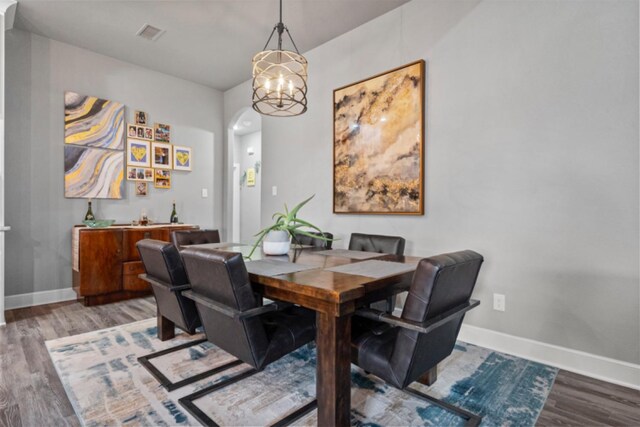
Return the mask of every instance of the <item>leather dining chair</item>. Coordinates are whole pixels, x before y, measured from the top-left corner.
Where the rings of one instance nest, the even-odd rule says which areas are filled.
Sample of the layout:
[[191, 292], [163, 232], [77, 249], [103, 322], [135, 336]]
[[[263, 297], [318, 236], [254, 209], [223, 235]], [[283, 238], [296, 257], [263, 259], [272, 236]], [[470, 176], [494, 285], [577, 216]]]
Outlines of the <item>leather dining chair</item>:
[[[159, 337], [163, 341], [174, 336], [174, 325], [191, 335], [196, 334], [196, 329], [201, 326], [201, 320], [193, 301], [183, 296], [183, 292], [191, 288], [189, 284], [182, 260], [176, 247], [171, 243], [150, 239], [145, 239], [137, 242], [137, 248], [141, 257], [146, 273], [142, 278], [150, 284], [156, 301], [157, 308]], [[166, 389], [170, 391], [178, 388], [237, 365], [242, 362], [235, 361], [228, 364], [173, 383], [152, 364], [149, 360], [205, 342], [207, 339], [199, 339], [181, 345], [157, 352], [138, 358], [138, 360]], [[168, 321], [170, 330], [163, 336], [163, 324]]]
[[422, 259], [415, 273], [401, 316], [397, 317], [381, 311], [369, 309], [357, 310], [352, 320], [352, 362], [367, 372], [376, 376], [393, 386], [421, 399], [428, 401], [463, 417], [469, 425], [474, 426], [480, 423], [481, 417], [408, 387], [414, 380], [430, 385], [437, 379], [437, 364], [452, 353], [465, 313], [479, 305], [479, 301], [470, 299], [484, 258], [471, 249]]
[[304, 235], [298, 233], [294, 234], [292, 239], [294, 243], [301, 245], [307, 245], [320, 248], [328, 249], [332, 249], [333, 234], [329, 232], [321, 232], [323, 233], [315, 232], [310, 232], [309, 234], [323, 237], [332, 240], [326, 240], [319, 238], [314, 238]]
[[[404, 255], [405, 243], [405, 239], [398, 236], [391, 236], [356, 233], [352, 233], [351, 236], [348, 249], [350, 250], [383, 253], [392, 254], [400, 256]], [[372, 303], [369, 307], [381, 310], [385, 310], [389, 313], [393, 313], [396, 303], [396, 294], [382, 301]]]
[[211, 243], [220, 243], [221, 241], [218, 230], [176, 230], [171, 233], [171, 241], [178, 249], [182, 249], [182, 246]]
[[[197, 408], [193, 401], [257, 373], [275, 361], [315, 339], [315, 312], [286, 303], [276, 302], [261, 306], [253, 291], [247, 270], [241, 254], [200, 248], [187, 248], [181, 252], [192, 288], [184, 295], [194, 301], [202, 320], [204, 330], [208, 341], [254, 368], [179, 399], [180, 404], [204, 425], [216, 425], [214, 421]], [[277, 424], [290, 423], [317, 407], [315, 399], [281, 420]]]

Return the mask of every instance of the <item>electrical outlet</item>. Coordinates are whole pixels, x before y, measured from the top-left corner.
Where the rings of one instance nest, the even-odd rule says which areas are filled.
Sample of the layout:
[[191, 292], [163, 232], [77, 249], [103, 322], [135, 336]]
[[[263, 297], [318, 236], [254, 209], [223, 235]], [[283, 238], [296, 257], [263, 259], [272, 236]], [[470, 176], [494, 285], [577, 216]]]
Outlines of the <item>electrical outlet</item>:
[[504, 312], [506, 308], [506, 304], [505, 295], [501, 294], [498, 294], [494, 293], [493, 296], [493, 309], [497, 311], [501, 311]]

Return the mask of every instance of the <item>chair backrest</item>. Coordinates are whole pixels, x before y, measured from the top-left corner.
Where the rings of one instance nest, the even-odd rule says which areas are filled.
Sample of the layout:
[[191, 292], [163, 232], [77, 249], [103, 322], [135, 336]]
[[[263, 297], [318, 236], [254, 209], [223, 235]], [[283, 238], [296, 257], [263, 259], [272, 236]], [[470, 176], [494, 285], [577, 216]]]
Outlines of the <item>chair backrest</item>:
[[171, 232], [171, 242], [180, 250], [182, 246], [189, 245], [212, 243], [220, 243], [220, 236], [218, 230], [179, 230]]
[[[332, 248], [332, 240], [325, 240], [318, 238], [314, 238], [297, 233], [295, 233], [293, 237], [294, 243], [297, 243], [301, 245], [309, 245], [315, 247], [330, 249]], [[333, 234], [329, 232], [321, 232], [323, 233], [315, 232], [310, 232], [310, 234], [318, 236], [322, 236], [333, 240]]]
[[[403, 319], [419, 322], [424, 322], [469, 301], [474, 288], [483, 259], [482, 255], [470, 250], [466, 250], [422, 259], [415, 273], [402, 313]], [[401, 329], [397, 336], [391, 360], [391, 366], [397, 378], [402, 378], [402, 387], [406, 386], [418, 378], [429, 369], [452, 353], [464, 316], [446, 323], [427, 334]]]
[[[203, 296], [220, 304], [238, 311], [245, 311], [259, 306], [251, 285], [244, 261], [240, 253], [226, 252], [199, 248], [187, 248], [181, 252], [194, 294]], [[268, 348], [268, 339], [263, 325], [259, 318], [255, 317], [243, 320], [236, 320], [210, 308], [203, 304], [196, 302], [207, 338], [212, 343], [254, 367], [259, 366]]]
[[405, 239], [398, 236], [389, 236], [368, 234], [356, 233], [352, 233], [351, 236], [348, 250], [350, 250], [385, 253], [399, 255], [404, 255]]
[[180, 328], [190, 333], [194, 333], [196, 328], [201, 325], [194, 302], [183, 296], [181, 292], [173, 292], [170, 287], [188, 285], [188, 277], [178, 250], [172, 243], [150, 239], [145, 239], [137, 242], [136, 246], [141, 257], [146, 273], [150, 278], [159, 283], [152, 283], [152, 287], [158, 308], [159, 314], [175, 323]]

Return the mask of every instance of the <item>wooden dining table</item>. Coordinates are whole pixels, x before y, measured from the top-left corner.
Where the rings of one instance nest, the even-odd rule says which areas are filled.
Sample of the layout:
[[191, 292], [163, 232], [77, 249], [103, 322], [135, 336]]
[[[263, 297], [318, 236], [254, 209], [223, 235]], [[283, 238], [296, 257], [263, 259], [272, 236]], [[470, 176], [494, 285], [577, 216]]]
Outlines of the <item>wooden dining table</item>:
[[[380, 300], [408, 289], [420, 258], [387, 254], [341, 250], [329, 250], [307, 247], [296, 247], [285, 256], [267, 256], [256, 250], [250, 259], [246, 259], [247, 270], [255, 291], [267, 298], [293, 303], [315, 311], [317, 331], [316, 339], [317, 351], [317, 365], [316, 388], [318, 407], [318, 426], [346, 426], [350, 424], [351, 372], [351, 318], [356, 309], [374, 301]], [[198, 245], [194, 247], [207, 247], [220, 250], [238, 252], [246, 256], [251, 250], [250, 246], [223, 243]]]

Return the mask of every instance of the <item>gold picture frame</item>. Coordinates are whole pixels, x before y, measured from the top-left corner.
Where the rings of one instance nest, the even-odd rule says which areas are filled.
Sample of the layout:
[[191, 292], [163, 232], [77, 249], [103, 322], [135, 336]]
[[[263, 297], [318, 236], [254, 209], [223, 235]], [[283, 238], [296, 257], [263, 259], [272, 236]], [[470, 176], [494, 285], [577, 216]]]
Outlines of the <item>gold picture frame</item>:
[[173, 163], [173, 149], [172, 145], [167, 143], [153, 142], [151, 145], [151, 153], [152, 167], [158, 169], [172, 169]]
[[339, 214], [381, 214], [424, 215], [424, 130], [425, 60], [419, 60], [334, 90], [333, 99], [334, 134], [333, 157], [333, 212]]
[[154, 180], [154, 187], [160, 189], [171, 189], [171, 171], [163, 169], [155, 169]]

